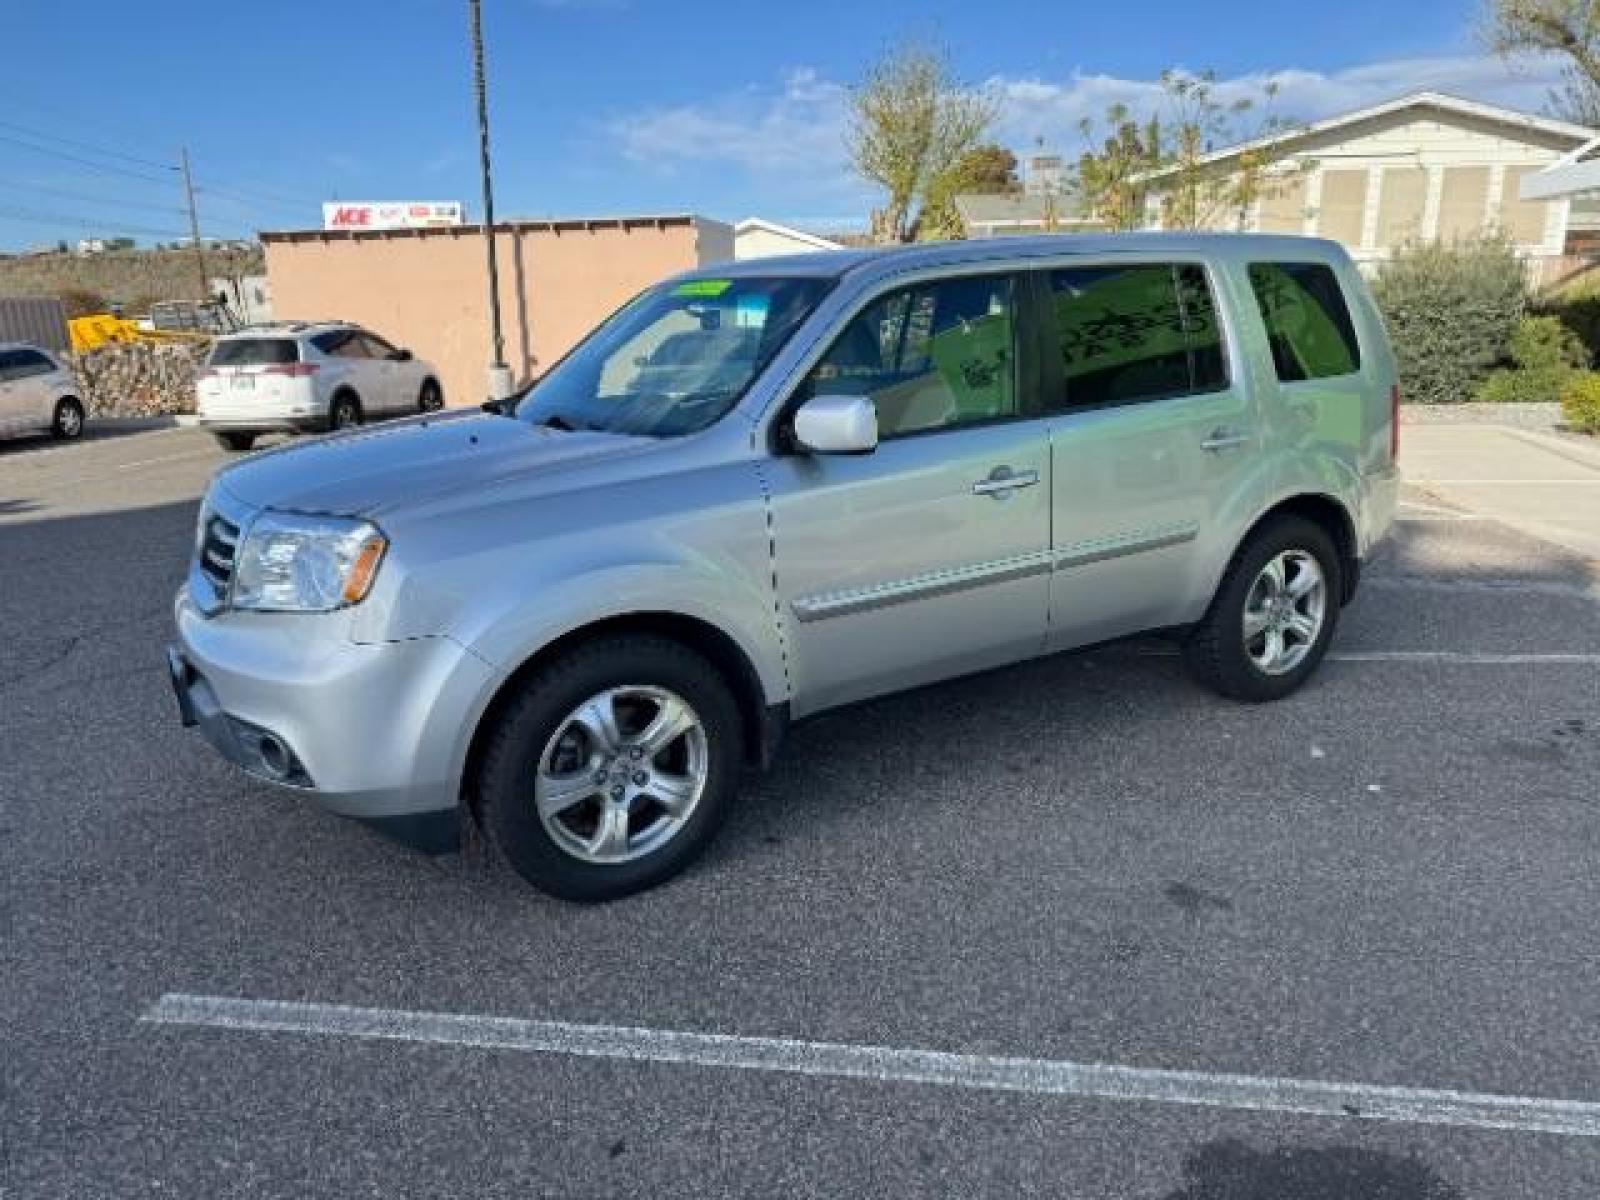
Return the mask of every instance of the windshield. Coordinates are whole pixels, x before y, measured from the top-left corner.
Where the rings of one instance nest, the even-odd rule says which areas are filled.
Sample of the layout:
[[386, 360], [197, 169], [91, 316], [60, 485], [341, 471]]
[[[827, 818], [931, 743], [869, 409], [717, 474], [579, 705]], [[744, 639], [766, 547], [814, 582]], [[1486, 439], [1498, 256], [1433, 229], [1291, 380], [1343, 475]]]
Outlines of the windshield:
[[515, 409], [517, 418], [559, 428], [595, 430], [650, 436], [682, 435], [706, 428], [724, 415], [832, 285], [832, 280], [813, 278], [742, 278], [734, 279], [695, 279], [650, 289], [610, 318], [523, 396]]

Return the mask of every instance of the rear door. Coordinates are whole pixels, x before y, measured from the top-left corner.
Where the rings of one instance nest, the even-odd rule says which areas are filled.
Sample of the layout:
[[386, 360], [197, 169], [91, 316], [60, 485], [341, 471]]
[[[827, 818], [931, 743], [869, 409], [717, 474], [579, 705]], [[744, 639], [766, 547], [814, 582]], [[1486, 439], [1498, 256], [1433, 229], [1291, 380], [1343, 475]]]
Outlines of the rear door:
[[1050, 597], [1052, 649], [1081, 645], [1190, 619], [1220, 554], [1226, 562], [1240, 509], [1248, 507], [1259, 422], [1217, 296], [1224, 281], [1198, 261], [1109, 260], [1042, 272], [1046, 406], [1055, 414], [1050, 422], [1055, 566]]
[[1045, 422], [1033, 408], [1036, 388], [1021, 322], [1025, 309], [1021, 279], [1009, 273], [938, 279], [893, 290], [868, 302], [836, 337], [801, 387], [800, 395], [869, 395], [876, 403], [881, 441], [873, 453], [855, 456], [779, 453], [767, 465], [780, 610], [789, 636], [796, 714], [1036, 654], [1043, 648], [1049, 568], [1050, 468]]

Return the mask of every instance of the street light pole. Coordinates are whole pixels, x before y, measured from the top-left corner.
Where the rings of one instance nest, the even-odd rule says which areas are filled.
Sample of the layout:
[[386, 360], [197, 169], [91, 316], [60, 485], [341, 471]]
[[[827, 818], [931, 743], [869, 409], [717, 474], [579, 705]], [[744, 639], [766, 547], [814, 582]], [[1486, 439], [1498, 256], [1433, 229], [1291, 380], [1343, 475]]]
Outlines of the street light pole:
[[511, 375], [503, 357], [504, 347], [499, 298], [497, 251], [495, 233], [487, 103], [481, 20], [481, 0], [469, 0], [469, 10], [478, 126], [480, 169], [488, 283], [488, 299], [491, 340], [491, 359], [488, 369], [488, 399], [502, 400], [511, 393]]

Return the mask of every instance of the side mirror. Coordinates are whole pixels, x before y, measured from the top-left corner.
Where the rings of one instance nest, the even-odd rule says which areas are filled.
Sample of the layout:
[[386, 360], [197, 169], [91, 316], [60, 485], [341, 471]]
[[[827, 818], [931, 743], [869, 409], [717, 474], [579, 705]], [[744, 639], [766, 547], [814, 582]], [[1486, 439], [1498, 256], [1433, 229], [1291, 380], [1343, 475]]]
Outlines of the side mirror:
[[806, 401], [794, 415], [794, 438], [803, 449], [820, 454], [864, 454], [872, 452], [878, 446], [878, 425], [876, 407], [869, 397], [838, 395], [821, 395]]
[[413, 357], [413, 353], [407, 348], [401, 348], [394, 351], [390, 357], [395, 361], [404, 362], [412, 361]]

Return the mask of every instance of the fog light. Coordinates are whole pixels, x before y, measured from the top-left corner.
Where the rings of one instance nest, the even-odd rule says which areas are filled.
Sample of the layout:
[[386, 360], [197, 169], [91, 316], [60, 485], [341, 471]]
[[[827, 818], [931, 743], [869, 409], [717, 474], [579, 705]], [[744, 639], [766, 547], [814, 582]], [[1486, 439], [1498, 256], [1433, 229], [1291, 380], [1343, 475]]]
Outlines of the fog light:
[[241, 753], [241, 766], [249, 773], [276, 783], [300, 787], [313, 786], [310, 777], [286, 741], [274, 732], [236, 718], [229, 718], [234, 736]]

